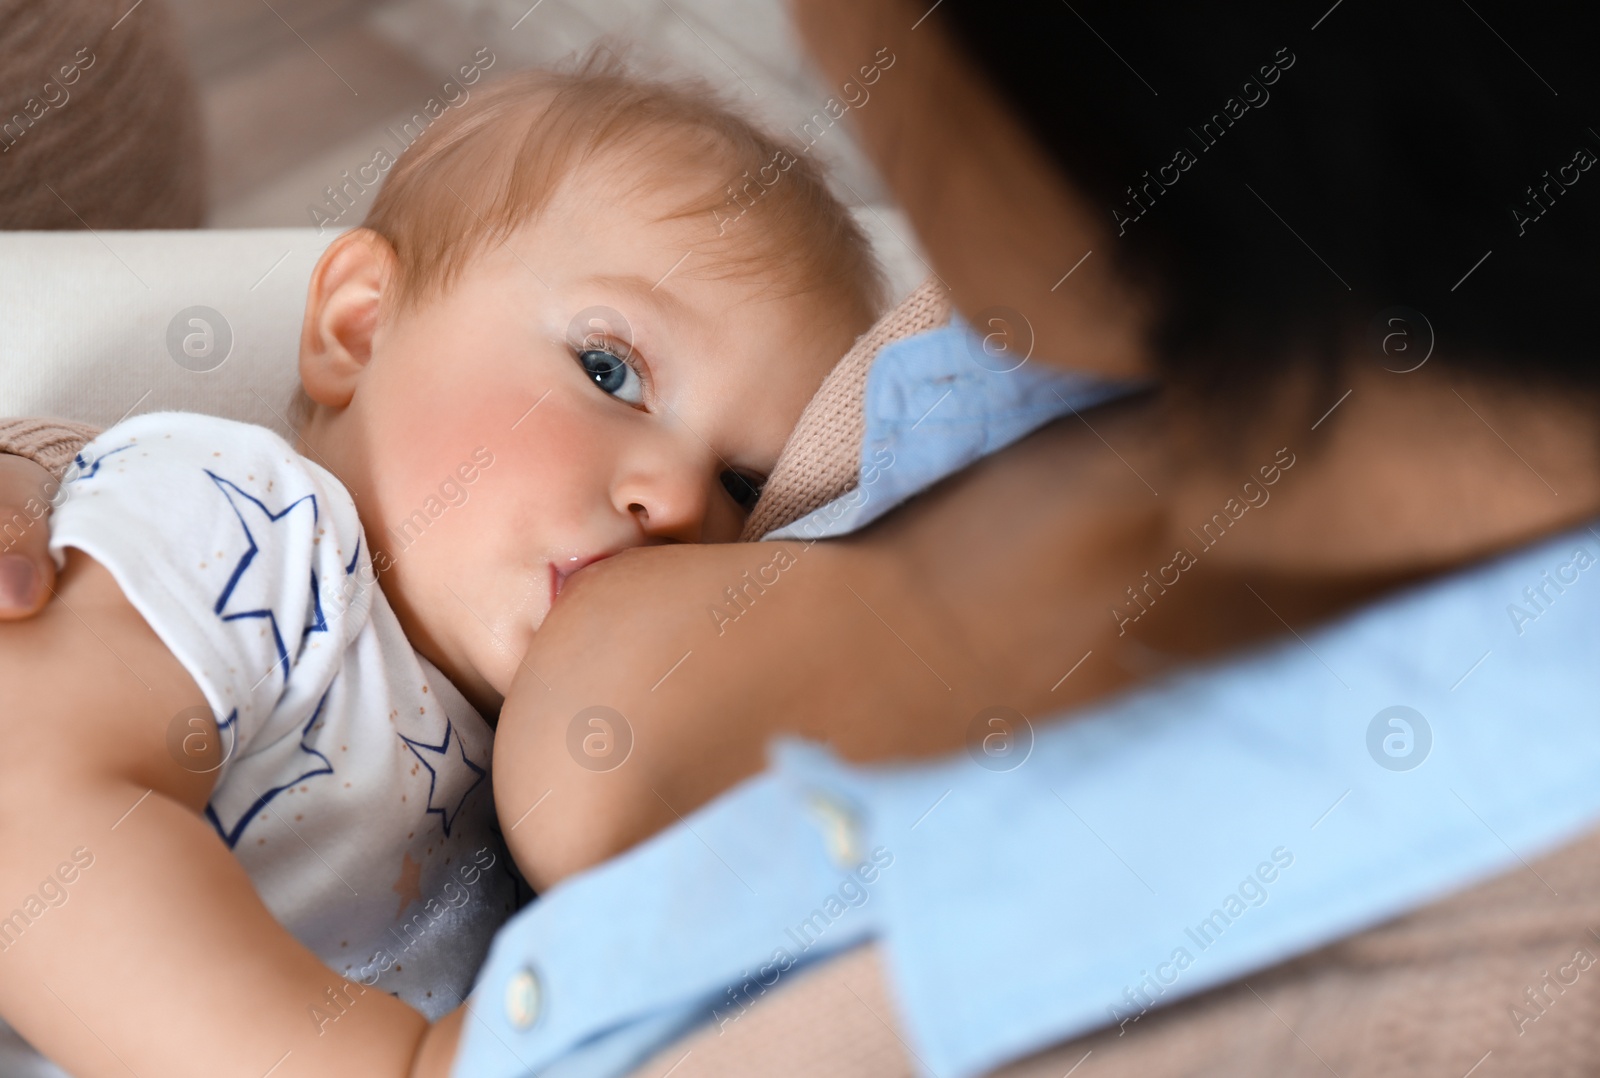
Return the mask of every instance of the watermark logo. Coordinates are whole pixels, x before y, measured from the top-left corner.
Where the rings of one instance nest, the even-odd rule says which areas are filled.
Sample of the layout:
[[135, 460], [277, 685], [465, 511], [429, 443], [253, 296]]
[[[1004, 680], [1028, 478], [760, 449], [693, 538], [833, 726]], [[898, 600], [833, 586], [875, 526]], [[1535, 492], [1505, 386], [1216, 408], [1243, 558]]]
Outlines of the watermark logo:
[[[1596, 963], [1596, 957], [1585, 946], [1574, 949], [1571, 961], [1557, 968], [1554, 974], [1548, 969], [1542, 970], [1540, 980], [1526, 987], [1521, 999], [1510, 1007], [1510, 1016], [1520, 1037], [1526, 1034], [1529, 1023], [1536, 1022], [1564, 996], [1566, 988], [1577, 984], [1579, 977]], [[1589, 929], [1590, 934], [1600, 940], [1600, 935]]]
[[566, 341], [576, 350], [605, 350], [615, 354], [622, 359], [630, 358], [634, 347], [634, 338], [630, 322], [618, 311], [605, 305], [594, 305], [579, 311], [568, 324]]
[[214, 370], [229, 358], [234, 340], [231, 324], [219, 311], [206, 306], [192, 306], [177, 312], [169, 322], [166, 331], [166, 343], [169, 354], [174, 361], [191, 372], [204, 373]]
[[237, 744], [237, 722], [231, 718], [226, 724], [216, 724], [210, 707], [201, 705], [184, 709], [176, 714], [169, 723], [166, 736], [166, 745], [170, 758], [187, 771], [196, 774], [208, 774], [218, 771], [232, 756]]
[[387, 946], [377, 949], [359, 971], [347, 965], [343, 973], [355, 975], [355, 982], [341, 978], [340, 985], [327, 987], [322, 997], [307, 1006], [307, 1016], [320, 1036], [345, 1015], [354, 1004], [390, 970], [403, 971], [401, 961], [415, 945], [441, 928], [446, 931], [461, 923], [459, 911], [472, 900], [471, 890], [498, 862], [497, 854], [485, 846], [475, 852], [470, 863], [463, 861], [457, 865], [454, 876], [446, 879], [439, 895], [402, 908], [401, 915], [413, 909], [418, 910], [408, 920], [386, 929], [397, 944], [396, 950]]
[[1391, 306], [1378, 313], [1370, 322], [1368, 330], [1369, 343], [1377, 354], [1384, 369], [1394, 373], [1409, 373], [1422, 367], [1431, 357], [1436, 341], [1431, 321], [1422, 313], [1406, 306]]
[[[870, 99], [870, 92], [865, 87], [874, 85], [896, 61], [896, 56], [884, 45], [875, 52], [873, 64], [859, 67], [859, 76], [848, 77], [840, 88], [839, 96], [830, 96], [819, 111], [813, 113], [797, 128], [789, 128], [803, 144], [798, 155], [804, 155], [851, 110], [864, 107]], [[748, 169], [725, 187], [725, 203], [711, 211], [718, 236], [725, 235], [729, 227], [738, 223], [770, 189], [775, 187], [800, 158], [796, 155], [778, 148], [753, 176]]]
[[578, 765], [591, 772], [602, 773], [614, 770], [622, 765], [630, 755], [634, 740], [631, 726], [621, 713], [610, 707], [595, 705], [577, 712], [569, 724], [566, 741], [569, 754]]
[[884, 846], [878, 846], [867, 856], [857, 851], [860, 860], [843, 876], [836, 887], [799, 923], [784, 929], [784, 943], [774, 948], [770, 961], [753, 970], [744, 969], [740, 980], [726, 988], [726, 1000], [712, 1005], [711, 1016], [721, 1035], [730, 1023], [738, 1021], [779, 981], [784, 973], [795, 967], [811, 948], [853, 909], [869, 903], [872, 888], [895, 859], [895, 854]]
[[1423, 715], [1415, 709], [1404, 705], [1394, 705], [1378, 712], [1368, 725], [1366, 736], [1367, 749], [1374, 762], [1388, 770], [1399, 772], [1410, 771], [1421, 765], [1430, 753], [1433, 741], [1431, 727]]
[[973, 362], [986, 370], [996, 373], [1008, 373], [1022, 366], [1031, 356], [1035, 342], [1034, 330], [1027, 318], [1015, 309], [1004, 306], [994, 306], [979, 312], [971, 323], [973, 332], [968, 339], [968, 353]]
[[439, 91], [407, 117], [385, 129], [394, 140], [397, 148], [392, 152], [385, 146], [376, 147], [367, 161], [357, 167], [353, 176], [349, 169], [340, 169], [338, 185], [330, 185], [324, 189], [322, 204], [307, 206], [311, 224], [317, 228], [320, 235], [341, 224], [346, 216], [362, 204], [368, 193], [378, 188], [403, 153], [413, 145], [432, 124], [450, 110], [465, 106], [472, 93], [466, 88], [475, 84], [497, 60], [488, 46], [482, 46], [473, 54], [472, 63], [459, 67], [459, 79], [453, 75], [441, 84]]
[[1536, 621], [1550, 609], [1571, 586], [1580, 581], [1580, 574], [1596, 563], [1596, 557], [1583, 547], [1576, 547], [1568, 560], [1556, 566], [1553, 573], [1549, 570], [1542, 571], [1539, 580], [1535, 585], [1523, 588], [1522, 603], [1508, 603], [1507, 613], [1519, 636], [1523, 635], [1528, 624]]
[[982, 709], [973, 716], [968, 728], [966, 746], [969, 757], [982, 768], [994, 772], [1010, 772], [1021, 766], [1031, 754], [1034, 743], [1034, 734], [1029, 720], [1016, 709], [1002, 705], [995, 705]]
[[1572, 154], [1570, 160], [1558, 168], [1554, 175], [1547, 168], [1536, 181], [1524, 188], [1522, 205], [1510, 208], [1511, 216], [1519, 237], [1525, 235], [1527, 227], [1541, 219], [1569, 189], [1577, 184], [1582, 174], [1594, 165], [1597, 159], [1596, 153], [1588, 146], [1580, 145]]
[[1182, 578], [1182, 574], [1199, 563], [1199, 556], [1218, 544], [1250, 509], [1262, 509], [1270, 500], [1272, 487], [1296, 462], [1297, 458], [1286, 446], [1277, 451], [1272, 461], [1259, 467], [1254, 475], [1241, 484], [1238, 496], [1229, 498], [1197, 532], [1192, 526], [1187, 530], [1196, 542], [1193, 550], [1186, 546], [1175, 550], [1171, 560], [1154, 571], [1144, 571], [1141, 580], [1125, 587], [1128, 603], [1108, 608], [1122, 636], [1136, 623]]

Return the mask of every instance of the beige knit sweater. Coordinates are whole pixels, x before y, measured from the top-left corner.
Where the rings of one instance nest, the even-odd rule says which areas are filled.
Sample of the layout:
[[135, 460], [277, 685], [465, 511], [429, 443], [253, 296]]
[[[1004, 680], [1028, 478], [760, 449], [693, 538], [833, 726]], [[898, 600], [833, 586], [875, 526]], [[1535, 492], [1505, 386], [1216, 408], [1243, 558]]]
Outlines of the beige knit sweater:
[[[1113, 1027], [1053, 1048], [1001, 1070], [1005, 1078], [1234, 1076], [1376, 1078], [1424, 1075], [1446, 1078], [1573, 1077], [1600, 1074], [1600, 831], [1537, 862], [1378, 928], [1147, 1015], [1121, 1032]], [[903, 1041], [878, 947], [866, 945], [788, 981], [722, 1029], [709, 1025], [665, 1049], [636, 1072], [637, 1078], [741, 1078], [745, 1076], [883, 1078], [916, 1074], [915, 1048]], [[790, 522], [853, 487], [863, 430], [861, 410], [867, 369], [881, 345], [949, 318], [937, 285], [924, 285], [859, 342], [824, 384], [790, 439], [745, 532], [751, 539]], [[32, 457], [59, 475], [93, 429], [53, 420], [0, 420], [0, 449]]]

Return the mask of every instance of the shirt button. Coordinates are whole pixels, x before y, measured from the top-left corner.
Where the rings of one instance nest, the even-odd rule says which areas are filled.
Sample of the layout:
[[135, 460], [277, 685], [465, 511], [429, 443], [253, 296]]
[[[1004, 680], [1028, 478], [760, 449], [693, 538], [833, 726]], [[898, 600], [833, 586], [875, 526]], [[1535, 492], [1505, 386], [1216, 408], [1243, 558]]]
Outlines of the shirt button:
[[850, 869], [860, 864], [864, 859], [860, 822], [855, 812], [838, 798], [819, 791], [812, 793], [809, 799], [811, 810], [819, 822], [830, 858], [839, 868]]
[[524, 967], [511, 977], [506, 986], [505, 995], [506, 1018], [517, 1031], [525, 1031], [533, 1026], [539, 1017], [542, 1001], [542, 991], [537, 975], [530, 967]]

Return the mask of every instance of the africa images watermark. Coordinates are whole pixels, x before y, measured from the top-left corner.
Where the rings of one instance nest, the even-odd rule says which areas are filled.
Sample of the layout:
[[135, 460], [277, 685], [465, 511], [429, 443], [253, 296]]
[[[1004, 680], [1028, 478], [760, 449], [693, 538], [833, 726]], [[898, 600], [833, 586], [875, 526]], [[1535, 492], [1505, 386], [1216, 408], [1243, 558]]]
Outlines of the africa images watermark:
[[442, 900], [430, 897], [423, 905], [423, 911], [416, 914], [401, 926], [405, 934], [393, 927], [388, 930], [398, 943], [398, 949], [379, 948], [357, 974], [355, 983], [345, 980], [337, 986], [328, 986], [321, 1001], [307, 1005], [308, 1016], [320, 1035], [326, 1034], [328, 1026], [342, 1018], [368, 988], [375, 986], [383, 974], [398, 967], [402, 957], [425, 936], [446, 921], [451, 911], [460, 910], [471, 898], [471, 889], [497, 861], [495, 853], [485, 847], [474, 852], [473, 863], [457, 865], [456, 878], [447, 879], [441, 889]]
[[[874, 64], [860, 66], [858, 80], [847, 79], [840, 88], [840, 96], [829, 96], [819, 113], [812, 114], [795, 132], [804, 144], [799, 153], [804, 155], [851, 110], [863, 107], [870, 99], [870, 92], [863, 87], [876, 84], [883, 72], [892, 67], [898, 58], [883, 45], [874, 55]], [[773, 153], [771, 160], [758, 168], [753, 178], [748, 170], [726, 188], [727, 197], [724, 205], [711, 211], [720, 236], [741, 219], [771, 187], [775, 186], [799, 158], [781, 148]]]
[[[1198, 133], [1192, 126], [1188, 129], [1201, 153], [1208, 152], [1229, 129], [1252, 111], [1263, 108], [1272, 95], [1264, 87], [1276, 84], [1285, 72], [1295, 65], [1297, 58], [1286, 46], [1278, 49], [1271, 63], [1259, 67], [1259, 82], [1248, 78], [1242, 85], [1238, 95], [1228, 97], [1220, 109], [1201, 123]], [[1199, 159], [1189, 147], [1181, 147], [1174, 152], [1170, 161], [1157, 169], [1155, 176], [1145, 169], [1139, 186], [1126, 186], [1128, 197], [1124, 207], [1111, 209], [1120, 236], [1126, 234], [1127, 227], [1144, 216], [1164, 191], [1177, 184], [1182, 177]]]
[[39, 94], [28, 97], [19, 111], [0, 123], [0, 153], [6, 153], [39, 121], [56, 109], [64, 108], [72, 94], [64, 88], [78, 82], [83, 72], [94, 65], [96, 58], [87, 45], [78, 49], [71, 62], [61, 66], [57, 76], [59, 82], [49, 79], [45, 81]]
[[[360, 597], [378, 586], [381, 577], [395, 566], [402, 555], [420, 541], [428, 529], [447, 512], [461, 508], [471, 497], [470, 487], [495, 461], [494, 453], [484, 446], [479, 446], [444, 477], [413, 511], [385, 529], [387, 548], [372, 547], [364, 528], [359, 533], [358, 546], [341, 572], [312, 573], [314, 607], [310, 612], [317, 625], [330, 628], [359, 606]], [[173, 758], [184, 765], [195, 753], [186, 749], [173, 752]], [[260, 673], [263, 680], [279, 667], [275, 657]], [[360, 546], [365, 546], [369, 553], [366, 559], [361, 559]], [[229, 743], [224, 749], [231, 754], [232, 749]], [[204, 730], [203, 723], [193, 731]]]
[[[1558, 967], [1553, 975], [1548, 968], [1542, 971], [1540, 980], [1527, 986], [1520, 1001], [1509, 1008], [1509, 1014], [1519, 1036], [1525, 1035], [1530, 1023], [1536, 1022], [1564, 996], [1567, 988], [1576, 985], [1580, 976], [1595, 964], [1596, 956], [1586, 947], [1574, 948], [1570, 962]], [[1600, 935], [1591, 928], [1588, 932], [1600, 941]]]
[[10, 950], [33, 924], [40, 920], [52, 909], [64, 906], [70, 899], [70, 888], [95, 861], [95, 854], [86, 846], [80, 846], [71, 851], [69, 860], [63, 860], [40, 884], [34, 893], [30, 893], [0, 921], [0, 954]]
[[[753, 573], [747, 571], [733, 584], [724, 588], [724, 603], [708, 606], [708, 611], [719, 636], [754, 607], [758, 599], [779, 582], [783, 573], [798, 563], [798, 555], [780, 544], [766, 564], [759, 566]], [[871, 488], [886, 471], [894, 466], [895, 456], [891, 450], [880, 447], [874, 451], [871, 459], [862, 467], [858, 484], [851, 492], [822, 506], [796, 523], [802, 532], [809, 533], [797, 550], [802, 554], [816, 541], [823, 530], [848, 511], [865, 505], [871, 499]]]
[[[1267, 488], [1276, 483], [1296, 462], [1296, 456], [1285, 447], [1277, 450], [1273, 462], [1259, 467], [1260, 484], [1254, 479], [1245, 481], [1240, 488], [1240, 497], [1230, 497], [1210, 519], [1201, 524], [1199, 532], [1189, 528], [1201, 554], [1213, 547], [1253, 508], [1261, 509], [1272, 497]], [[1171, 561], [1155, 570], [1154, 576], [1147, 569], [1140, 589], [1130, 584], [1126, 589], [1129, 600], [1127, 608], [1111, 607], [1110, 612], [1119, 629], [1119, 637], [1126, 634], [1128, 626], [1139, 621], [1168, 589], [1179, 582], [1181, 574], [1199, 563], [1198, 555], [1185, 546], [1175, 551]]]
[[416, 142], [430, 125], [451, 109], [465, 106], [472, 93], [464, 87], [477, 83], [484, 73], [495, 64], [496, 58], [486, 45], [474, 52], [473, 62], [459, 67], [459, 81], [447, 78], [436, 95], [431, 97], [409, 118], [400, 122], [398, 131], [392, 126], [386, 128], [398, 146], [392, 151], [384, 146], [376, 147], [368, 161], [357, 168], [353, 176], [348, 168], [340, 170], [341, 183], [324, 188], [322, 205], [307, 206], [312, 223], [321, 234], [338, 226], [372, 189], [379, 185], [396, 162], [398, 156]]
[[1108, 1005], [1111, 1022], [1119, 1025], [1119, 1037], [1126, 1034], [1128, 1024], [1142, 1018], [1194, 962], [1197, 954], [1205, 952], [1236, 922], [1252, 908], [1263, 906], [1270, 897], [1268, 886], [1277, 882], [1282, 872], [1294, 864], [1295, 854], [1281, 844], [1270, 852], [1270, 860], [1261, 861], [1205, 918], [1183, 929], [1187, 940], [1196, 946], [1192, 952], [1187, 944], [1175, 947], [1167, 961], [1157, 964], [1155, 972], [1140, 970], [1140, 979], [1124, 988], [1122, 1001]]
[[1580, 582], [1580, 574], [1596, 564], [1596, 556], [1583, 546], [1577, 546], [1566, 561], [1556, 566], [1553, 571], [1545, 570], [1541, 574], [1539, 583], [1524, 588], [1520, 601], [1507, 604], [1507, 614], [1520, 637], [1524, 634], [1528, 625], [1536, 621], [1553, 606], [1568, 589]]
[[1558, 167], [1554, 176], [1548, 169], [1544, 170], [1538, 183], [1524, 188], [1525, 199], [1523, 205], [1511, 207], [1510, 212], [1519, 236], [1526, 235], [1528, 226], [1540, 220], [1554, 205], [1557, 199], [1578, 182], [1582, 174], [1594, 165], [1597, 159], [1596, 152], [1581, 144], [1572, 154], [1570, 161]]
[[451, 509], [459, 509], [469, 501], [471, 494], [469, 488], [495, 461], [494, 453], [484, 446], [478, 446], [469, 459], [458, 464], [423, 501], [422, 505], [385, 529], [389, 544], [387, 549], [373, 549], [367, 564], [357, 564], [348, 572], [337, 579], [325, 578], [319, 591], [325, 618], [341, 613], [352, 605], [359, 589], [373, 586], [383, 574], [389, 571], [403, 554], [420, 540], [433, 523]]
[[29, 498], [20, 510], [13, 512], [11, 519], [0, 523], [0, 554], [8, 552], [19, 543], [28, 530], [45, 519], [53, 509], [60, 509], [71, 496], [73, 483], [84, 475], [92, 475], [99, 463], [86, 445], [67, 466], [59, 480], [52, 476], [41, 485], [42, 498]]
[[829, 929], [851, 909], [863, 906], [870, 900], [872, 886], [878, 882], [881, 872], [894, 864], [894, 853], [880, 846], [871, 851], [870, 858], [861, 860], [804, 920], [797, 925], [785, 929], [786, 945], [775, 948], [769, 962], [760, 966], [754, 973], [744, 969], [742, 980], [726, 989], [726, 1002], [712, 1007], [712, 1018], [717, 1023], [719, 1036], [728, 1024], [742, 1017], [768, 989], [775, 986], [783, 974], [795, 966]]

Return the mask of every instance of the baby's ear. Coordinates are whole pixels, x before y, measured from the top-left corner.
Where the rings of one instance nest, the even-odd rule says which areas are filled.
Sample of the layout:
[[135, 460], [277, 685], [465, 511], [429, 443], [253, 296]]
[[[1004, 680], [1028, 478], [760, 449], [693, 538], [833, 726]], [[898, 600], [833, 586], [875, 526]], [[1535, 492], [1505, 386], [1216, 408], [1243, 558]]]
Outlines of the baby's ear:
[[381, 306], [386, 298], [395, 263], [394, 251], [385, 238], [368, 229], [356, 229], [337, 236], [320, 258], [311, 276], [300, 344], [299, 373], [307, 394], [318, 404], [341, 409], [349, 404], [359, 378], [371, 360], [373, 339]]

